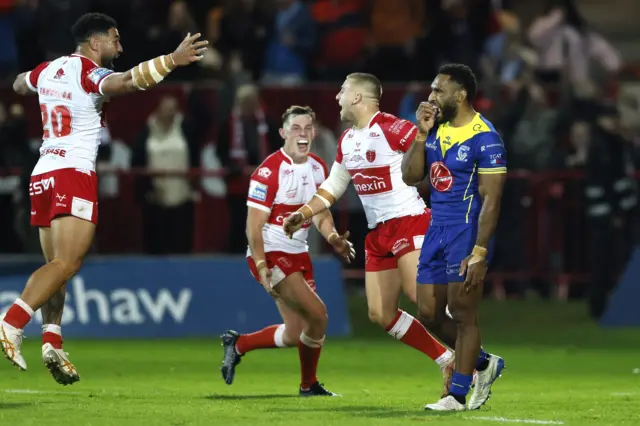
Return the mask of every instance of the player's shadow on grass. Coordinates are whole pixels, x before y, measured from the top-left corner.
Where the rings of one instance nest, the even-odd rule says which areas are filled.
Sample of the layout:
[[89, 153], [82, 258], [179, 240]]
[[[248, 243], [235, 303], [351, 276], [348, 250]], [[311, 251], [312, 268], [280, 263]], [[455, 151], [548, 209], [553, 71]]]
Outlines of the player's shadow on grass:
[[295, 394], [258, 394], [240, 395], [218, 394], [212, 394], [204, 397], [205, 399], [210, 400], [226, 400], [230, 401], [241, 400], [253, 400], [274, 399], [295, 398], [299, 398], [299, 396]]
[[339, 412], [351, 415], [355, 417], [384, 418], [425, 417], [436, 417], [452, 415], [457, 413], [451, 412], [440, 412], [426, 411], [422, 410], [418, 407], [414, 410], [395, 410], [389, 407], [371, 406], [342, 406], [338, 407], [314, 407], [304, 408], [282, 407], [278, 411], [289, 412]]
[[0, 410], [11, 409], [17, 409], [22, 408], [33, 405], [33, 403], [19, 402], [17, 402], [13, 403], [9, 402], [7, 403], [0, 403]]

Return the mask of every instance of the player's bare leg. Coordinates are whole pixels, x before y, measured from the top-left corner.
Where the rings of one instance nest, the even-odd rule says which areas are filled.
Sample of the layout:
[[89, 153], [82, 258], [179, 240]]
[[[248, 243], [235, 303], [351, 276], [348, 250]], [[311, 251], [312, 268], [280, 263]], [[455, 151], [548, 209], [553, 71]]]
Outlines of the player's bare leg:
[[79, 271], [84, 257], [89, 248], [95, 233], [95, 224], [72, 216], [64, 216], [52, 220], [50, 230], [54, 253], [53, 260], [42, 266], [31, 275], [21, 296], [9, 309], [3, 321], [0, 325], [0, 342], [4, 353], [10, 361], [21, 369], [26, 370], [26, 363], [20, 352], [20, 348], [24, 328], [31, 319], [35, 310], [39, 309], [59, 291], [69, 279]]
[[[448, 291], [449, 310], [457, 328], [455, 371], [451, 383], [448, 396], [441, 399], [438, 403], [427, 405], [426, 409], [443, 410], [478, 409], [489, 399], [491, 391], [491, 386], [504, 369], [504, 361], [499, 356], [486, 354], [481, 349], [481, 341], [478, 320], [478, 311], [479, 303], [482, 297], [482, 284], [476, 287], [468, 293], [463, 290], [464, 282], [449, 283]], [[478, 370], [474, 393], [468, 404], [466, 399], [472, 384], [474, 369]]]
[[367, 271], [365, 277], [366, 293], [370, 320], [380, 325], [393, 337], [429, 356], [434, 361], [444, 363], [448, 350], [432, 336], [428, 332], [420, 322], [408, 313], [398, 308], [401, 289], [411, 286], [404, 284], [409, 278], [415, 287], [416, 271], [417, 259], [419, 252], [415, 251], [402, 256], [398, 261], [399, 268], [373, 272]]
[[322, 347], [324, 343], [327, 323], [328, 319], [326, 307], [314, 290], [308, 285], [301, 273], [294, 273], [275, 286], [275, 291], [282, 302], [304, 319], [305, 326], [300, 335], [298, 344], [301, 372], [300, 396], [335, 396], [336, 394], [325, 389], [318, 381], [316, 373]]
[[[443, 342], [450, 348], [455, 348], [457, 332], [457, 327], [455, 322], [446, 314], [447, 298], [447, 285], [421, 284], [417, 286], [417, 294], [419, 319], [424, 324], [426, 328]], [[442, 368], [443, 378], [443, 387], [441, 393], [441, 397], [447, 396], [454, 369], [455, 356], [452, 356], [449, 362]]]
[[[418, 319], [426, 329], [429, 334], [429, 337], [424, 344], [429, 343], [433, 345], [432, 354], [436, 356], [435, 361], [440, 367], [443, 377], [443, 389], [448, 387], [448, 383], [453, 372], [453, 365], [454, 357], [452, 352], [432, 336], [435, 336], [451, 348], [455, 346], [443, 339], [437, 334], [436, 330], [430, 328], [420, 317], [420, 309], [418, 309]], [[407, 296], [419, 306], [419, 301], [418, 288], [423, 286], [417, 286], [416, 280], [420, 251], [416, 250], [402, 256], [398, 261], [398, 265], [401, 276], [403, 290]]]
[[[79, 380], [79, 376], [74, 366], [70, 362], [62, 347], [63, 342], [61, 328], [61, 323], [66, 293], [66, 282], [59, 291], [41, 307], [43, 323], [42, 329], [43, 333], [42, 339], [43, 343], [42, 350], [43, 361], [51, 373], [56, 382], [65, 385], [72, 384]], [[50, 228], [40, 228], [39, 233], [41, 246], [46, 262], [50, 262], [54, 257], [54, 251], [52, 235]]]
[[[474, 369], [478, 371], [474, 387], [474, 391], [467, 404], [467, 408], [471, 410], [479, 409], [491, 396], [491, 387], [495, 381], [501, 374], [505, 366], [504, 360], [499, 356], [492, 354], [488, 354], [482, 349], [478, 318], [478, 310], [483, 292], [483, 286], [479, 285], [468, 294], [463, 289], [463, 282], [449, 284], [449, 311], [457, 326], [456, 352], [459, 356], [460, 361], [456, 360], [455, 371], [450, 390], [450, 394], [455, 394], [456, 381], [460, 381], [459, 389], [468, 391], [468, 385], [474, 373]], [[459, 396], [463, 392], [457, 392]], [[457, 398], [459, 402], [462, 398]]]
[[235, 368], [240, 363], [243, 356], [247, 353], [258, 349], [277, 348], [297, 347], [299, 342], [300, 335], [306, 325], [303, 319], [292, 309], [288, 307], [281, 301], [277, 300], [276, 303], [278, 309], [283, 320], [283, 324], [275, 324], [253, 333], [240, 335], [235, 330], [228, 330], [221, 336], [222, 344], [224, 348], [224, 356], [221, 371], [223, 379], [228, 385], [232, 384], [235, 376]]

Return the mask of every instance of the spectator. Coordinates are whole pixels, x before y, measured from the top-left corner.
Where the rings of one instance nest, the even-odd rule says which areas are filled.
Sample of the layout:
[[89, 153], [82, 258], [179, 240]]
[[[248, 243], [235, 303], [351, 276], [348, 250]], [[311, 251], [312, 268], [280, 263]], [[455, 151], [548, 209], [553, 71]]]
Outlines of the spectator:
[[[191, 251], [193, 243], [194, 202], [198, 198], [193, 182], [198, 181], [185, 176], [158, 176], [149, 178], [144, 176], [138, 178], [136, 186], [138, 197], [143, 205], [143, 238], [147, 253], [154, 254], [187, 253]], [[200, 162], [199, 148], [194, 136], [192, 123], [179, 112], [177, 100], [172, 97], [163, 97], [155, 113], [149, 117], [148, 123], [139, 136], [132, 153], [132, 167], [146, 168], [151, 172], [188, 172], [190, 168], [199, 168]]]
[[276, 15], [267, 46], [262, 81], [266, 85], [294, 85], [306, 81], [311, 56], [316, 42], [316, 26], [308, 6], [302, 0], [278, 0], [279, 9]]
[[415, 54], [416, 39], [421, 33], [426, 17], [426, 13], [423, 0], [371, 0], [371, 48], [373, 49], [371, 61], [372, 72], [382, 80], [400, 81], [408, 79], [412, 74], [411, 69], [412, 59]]
[[[263, 3], [256, 0], [231, 0], [224, 11], [220, 12], [219, 22], [216, 26], [212, 21], [215, 21], [215, 14], [212, 15], [209, 26], [209, 38], [212, 43], [220, 52], [224, 59], [225, 67], [227, 71], [233, 74], [233, 68], [240, 68], [249, 72], [256, 81], [261, 78], [268, 32], [272, 24], [270, 14]], [[232, 61], [239, 61], [239, 67], [232, 65]]]
[[19, 176], [3, 173], [0, 178], [0, 225], [4, 228], [0, 233], [0, 252], [9, 253], [20, 253], [27, 242], [21, 240], [18, 229], [23, 230], [22, 226], [17, 226], [16, 218], [20, 216], [28, 218], [30, 209], [29, 200], [27, 196], [30, 176], [31, 171], [38, 159], [38, 155], [30, 151], [28, 144], [27, 125], [22, 106], [18, 104], [12, 104], [8, 114], [4, 106], [0, 103], [0, 169], [12, 168], [21, 170]]
[[223, 165], [229, 172], [227, 178], [228, 204], [231, 220], [229, 232], [229, 251], [236, 253], [244, 253], [246, 249], [245, 228], [245, 223], [247, 211], [246, 200], [248, 184], [248, 176], [244, 173], [246, 168], [254, 168], [259, 164], [270, 154], [281, 147], [281, 139], [278, 132], [279, 126], [269, 121], [261, 104], [257, 86], [246, 84], [239, 87], [236, 93], [234, 108], [231, 115], [228, 119], [221, 122], [217, 142], [217, 155]]
[[354, 71], [361, 66], [368, 34], [364, 12], [365, 0], [318, 0], [311, 6], [314, 19], [318, 25], [319, 39], [319, 48], [314, 64], [318, 77], [323, 80], [343, 80], [344, 76]]
[[562, 76], [573, 83], [592, 79], [594, 70], [592, 64], [597, 63], [608, 73], [617, 73], [621, 68], [622, 64], [621, 55], [606, 39], [589, 27], [587, 23], [580, 13], [573, 0], [549, 0], [543, 15], [538, 17], [531, 25], [528, 32], [529, 39], [538, 52], [540, 59], [538, 70], [541, 77], [546, 81], [560, 81]]

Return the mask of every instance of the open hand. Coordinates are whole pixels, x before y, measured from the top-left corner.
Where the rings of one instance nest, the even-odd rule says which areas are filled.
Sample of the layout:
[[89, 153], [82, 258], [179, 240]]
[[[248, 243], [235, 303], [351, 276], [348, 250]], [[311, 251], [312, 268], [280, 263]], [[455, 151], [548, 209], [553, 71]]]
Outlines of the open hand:
[[272, 273], [270, 268], [265, 264], [263, 264], [258, 267], [258, 271], [260, 279], [261, 284], [265, 289], [272, 297], [277, 298], [277, 294], [273, 288], [271, 280]]
[[477, 287], [483, 283], [487, 268], [487, 263], [484, 257], [477, 255], [471, 254], [462, 261], [459, 275], [464, 277], [465, 271], [467, 274], [463, 286], [463, 290], [467, 293], [474, 291]]
[[347, 230], [341, 237], [338, 233], [333, 233], [329, 238], [329, 243], [333, 246], [335, 251], [342, 257], [344, 258], [347, 263], [351, 263], [351, 261], [355, 259], [355, 250], [353, 245], [348, 239], [350, 234]]
[[189, 32], [186, 37], [171, 55], [172, 60], [176, 66], [185, 66], [201, 60], [209, 42], [207, 40], [201, 41], [197, 41], [202, 34], [198, 33], [192, 36]]

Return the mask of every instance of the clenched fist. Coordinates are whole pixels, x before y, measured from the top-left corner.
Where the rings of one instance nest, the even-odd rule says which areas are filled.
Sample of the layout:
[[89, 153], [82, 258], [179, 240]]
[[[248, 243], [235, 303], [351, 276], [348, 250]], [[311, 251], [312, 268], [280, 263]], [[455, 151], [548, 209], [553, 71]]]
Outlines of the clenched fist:
[[283, 229], [286, 235], [291, 239], [293, 236], [293, 234], [301, 228], [305, 220], [303, 214], [297, 211], [293, 213], [286, 218], [283, 223]]
[[421, 102], [416, 112], [417, 125], [421, 133], [426, 134], [432, 129], [435, 123], [438, 113], [439, 109], [434, 105], [428, 102]]

